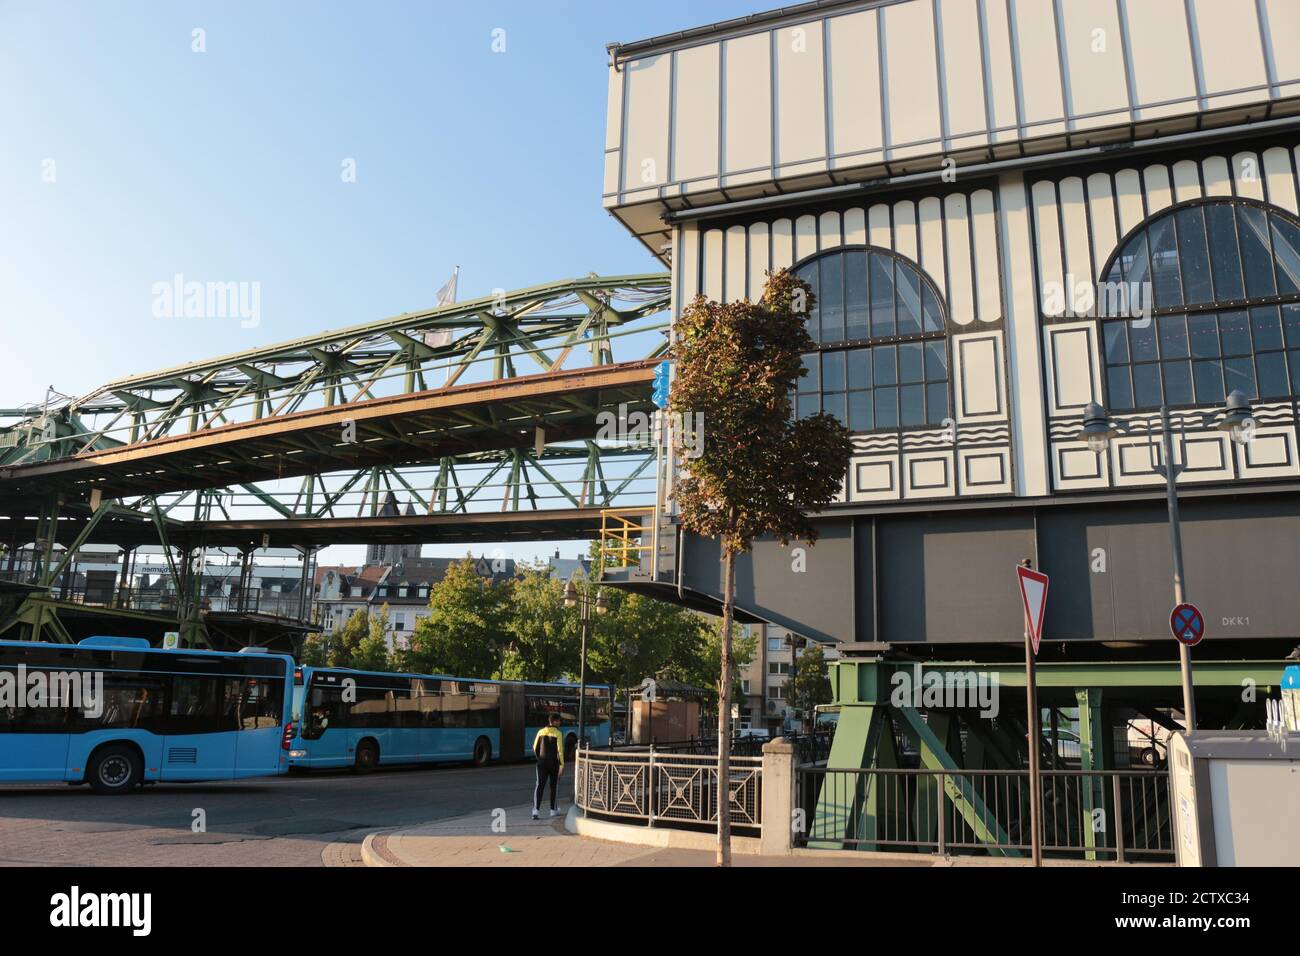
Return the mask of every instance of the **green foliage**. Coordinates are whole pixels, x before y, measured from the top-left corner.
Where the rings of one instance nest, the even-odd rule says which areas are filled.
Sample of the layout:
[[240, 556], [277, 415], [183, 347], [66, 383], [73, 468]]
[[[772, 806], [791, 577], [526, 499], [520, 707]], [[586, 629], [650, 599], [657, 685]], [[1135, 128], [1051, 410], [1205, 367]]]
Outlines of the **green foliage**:
[[402, 669], [423, 673], [441, 673], [469, 676], [497, 675], [502, 667], [504, 637], [508, 620], [511, 589], [507, 586], [498, 587], [478, 574], [474, 560], [468, 556], [449, 567], [444, 579], [430, 589], [429, 616], [418, 619], [411, 640], [411, 648], [399, 654]]
[[358, 609], [354, 612], [342, 626], [327, 634], [310, 634], [304, 643], [302, 663], [313, 666], [347, 667], [365, 670], [392, 670], [386, 637], [388, 610], [386, 604], [378, 616]]
[[564, 582], [551, 577], [547, 568], [526, 568], [510, 585], [510, 599], [507, 609], [506, 633], [509, 641], [501, 666], [502, 679], [545, 681], [554, 679], [558, 675], [577, 671], [579, 662], [579, 634], [576, 614], [563, 606]]
[[789, 689], [789, 698], [793, 707], [803, 712], [806, 719], [812, 721], [814, 706], [830, 703], [832, 699], [832, 690], [827, 663], [820, 645], [810, 642], [798, 656], [796, 672]]
[[683, 525], [700, 536], [721, 539], [724, 554], [748, 551], [755, 536], [774, 535], [784, 544], [794, 537], [813, 543], [817, 533], [807, 514], [825, 507], [840, 490], [852, 451], [848, 430], [826, 413], [794, 421], [790, 399], [803, 370], [801, 354], [815, 347], [804, 325], [815, 300], [808, 285], [784, 269], [769, 277], [761, 301], [720, 304], [698, 296], [675, 323], [675, 372], [669, 408], [689, 421], [693, 415], [703, 414], [702, 454], [681, 457], [683, 471], [673, 491]]

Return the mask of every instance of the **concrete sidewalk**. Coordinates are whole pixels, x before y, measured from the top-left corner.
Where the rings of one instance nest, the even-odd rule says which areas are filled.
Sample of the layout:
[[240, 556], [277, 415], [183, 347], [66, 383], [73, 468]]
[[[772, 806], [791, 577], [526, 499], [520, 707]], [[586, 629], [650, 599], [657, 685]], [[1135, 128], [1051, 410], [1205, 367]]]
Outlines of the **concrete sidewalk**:
[[[604, 866], [713, 867], [714, 853], [706, 850], [654, 848], [577, 836], [565, 830], [565, 816], [531, 820], [531, 806], [526, 804], [441, 821], [417, 827], [370, 834], [362, 844], [362, 858], [368, 866], [504, 866], [525, 867]], [[945, 865], [946, 861], [927, 858], [902, 859], [841, 853], [814, 856], [766, 857], [750, 854], [733, 854], [734, 866], [924, 866]]]

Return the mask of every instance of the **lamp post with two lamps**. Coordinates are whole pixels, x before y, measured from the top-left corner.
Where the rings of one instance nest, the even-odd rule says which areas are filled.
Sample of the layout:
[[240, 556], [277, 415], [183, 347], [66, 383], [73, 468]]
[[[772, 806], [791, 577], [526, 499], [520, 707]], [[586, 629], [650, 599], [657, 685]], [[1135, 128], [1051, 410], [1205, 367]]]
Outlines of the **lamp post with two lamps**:
[[582, 746], [585, 739], [585, 705], [587, 644], [592, 610], [601, 615], [607, 612], [608, 606], [603, 589], [599, 589], [594, 598], [584, 589], [580, 591], [572, 578], [567, 582], [564, 592], [564, 606], [568, 608], [579, 607], [581, 630], [579, 696], [578, 713], [578, 747]]
[[[1173, 587], [1175, 606], [1185, 603], [1184, 575], [1179, 510], [1177, 497], [1176, 480], [1186, 466], [1174, 461], [1171, 414], [1168, 405], [1161, 405], [1160, 412], [1161, 460], [1157, 463], [1153, 439], [1155, 430], [1151, 422], [1143, 422], [1153, 471], [1165, 478], [1173, 561]], [[1215, 426], [1215, 419], [1223, 415], [1216, 427], [1228, 432], [1233, 444], [1244, 445], [1251, 440], [1255, 424], [1248, 399], [1240, 390], [1234, 390], [1227, 398], [1224, 410], [1207, 413], [1185, 412], [1180, 415], [1179, 430], [1185, 439], [1185, 418], [1192, 418], [1206, 427]], [[1101, 404], [1094, 402], [1086, 405], [1080, 437], [1096, 455], [1105, 454], [1113, 438], [1122, 433], [1133, 433], [1133, 424], [1112, 420]], [[1196, 727], [1190, 647], [1187, 643], [1179, 641], [1184, 714], [1187, 732], [1192, 733]]]

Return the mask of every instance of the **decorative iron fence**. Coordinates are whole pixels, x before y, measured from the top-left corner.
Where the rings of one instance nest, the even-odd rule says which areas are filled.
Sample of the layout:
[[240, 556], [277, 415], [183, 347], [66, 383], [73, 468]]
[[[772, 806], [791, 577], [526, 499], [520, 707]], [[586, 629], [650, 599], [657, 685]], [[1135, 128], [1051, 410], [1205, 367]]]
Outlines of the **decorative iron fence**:
[[[801, 766], [797, 771], [797, 800], [805, 826], [796, 828], [796, 843], [810, 847], [1020, 856], [1030, 852], [1029, 774], [1023, 770], [834, 769]], [[1160, 771], [1115, 771], [1043, 770], [1041, 776], [1041, 843], [1044, 855], [1121, 862], [1131, 859], [1172, 861], [1174, 856], [1168, 774]]]
[[[586, 813], [639, 821], [649, 827], [717, 825], [720, 793], [716, 755], [668, 753], [660, 751], [596, 750], [582, 747], [577, 754], [575, 777], [575, 803]], [[732, 825], [743, 830], [760, 830], [762, 811], [762, 757], [733, 756], [731, 762], [726, 800]]]
[[[796, 763], [800, 764], [825, 762], [829, 757], [833, 732], [783, 735], [779, 738], [795, 746]], [[715, 736], [697, 737], [677, 741], [657, 742], [652, 746], [657, 753], [706, 755], [718, 753], [718, 740]], [[762, 757], [762, 747], [769, 742], [769, 738], [745, 735], [732, 737], [730, 751], [733, 756]], [[624, 752], [644, 751], [650, 749], [645, 745], [632, 745], [619, 749]]]

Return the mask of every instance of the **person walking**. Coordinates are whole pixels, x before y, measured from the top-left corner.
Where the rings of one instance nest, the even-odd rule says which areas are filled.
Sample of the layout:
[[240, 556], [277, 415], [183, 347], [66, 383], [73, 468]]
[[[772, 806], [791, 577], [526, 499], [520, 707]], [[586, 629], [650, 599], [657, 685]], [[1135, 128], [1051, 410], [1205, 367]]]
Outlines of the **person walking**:
[[534, 740], [533, 751], [537, 761], [536, 782], [533, 806], [532, 819], [539, 819], [543, 792], [548, 782], [550, 789], [550, 814], [553, 818], [558, 815], [556, 796], [559, 777], [563, 774], [564, 760], [564, 750], [562, 734], [559, 728], [561, 719], [559, 714], [553, 713], [549, 715], [547, 727], [540, 728]]

